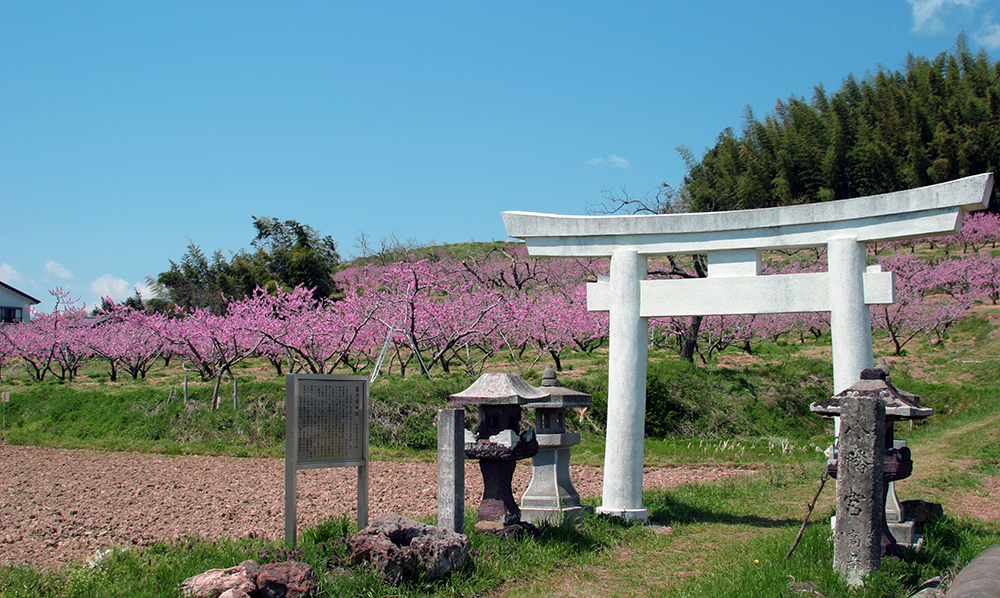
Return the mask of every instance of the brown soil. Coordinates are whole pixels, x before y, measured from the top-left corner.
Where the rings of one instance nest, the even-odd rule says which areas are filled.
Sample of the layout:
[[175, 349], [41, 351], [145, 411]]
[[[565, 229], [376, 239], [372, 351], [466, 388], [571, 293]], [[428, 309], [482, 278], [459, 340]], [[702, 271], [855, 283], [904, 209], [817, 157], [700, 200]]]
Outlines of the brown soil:
[[[87, 558], [109, 547], [145, 546], [156, 542], [190, 538], [243, 537], [251, 534], [271, 539], [283, 538], [284, 496], [284, 461], [280, 459], [250, 459], [197, 456], [170, 456], [12, 446], [0, 447], [0, 565], [52, 568]], [[413, 517], [434, 517], [436, 513], [436, 463], [373, 462], [370, 467], [370, 513], [372, 517], [391, 512]], [[300, 471], [298, 486], [298, 526], [312, 526], [329, 517], [356, 511], [356, 468]], [[677, 486], [682, 483], [715, 481], [747, 473], [722, 467], [682, 468], [646, 468], [644, 480], [645, 489]], [[601, 496], [602, 467], [572, 466], [572, 480], [581, 496]], [[476, 506], [483, 490], [476, 463], [466, 463], [467, 505]], [[515, 496], [522, 494], [530, 479], [530, 461], [519, 462], [514, 481]]]
[[973, 492], [960, 495], [954, 498], [947, 506], [952, 513], [988, 522], [1000, 522], [1000, 477], [987, 477], [983, 481], [979, 489]]

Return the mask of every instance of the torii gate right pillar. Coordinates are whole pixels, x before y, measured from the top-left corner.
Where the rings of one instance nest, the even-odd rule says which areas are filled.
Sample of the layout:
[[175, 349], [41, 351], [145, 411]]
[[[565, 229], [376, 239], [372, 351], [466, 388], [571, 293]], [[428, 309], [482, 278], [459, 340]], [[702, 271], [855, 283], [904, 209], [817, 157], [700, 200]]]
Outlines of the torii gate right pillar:
[[853, 237], [832, 238], [827, 242], [830, 304], [830, 314], [834, 383], [834, 394], [841, 392], [857, 382], [862, 371], [873, 367], [873, 344], [871, 330], [870, 311], [864, 300], [864, 273], [866, 269], [866, 245]]

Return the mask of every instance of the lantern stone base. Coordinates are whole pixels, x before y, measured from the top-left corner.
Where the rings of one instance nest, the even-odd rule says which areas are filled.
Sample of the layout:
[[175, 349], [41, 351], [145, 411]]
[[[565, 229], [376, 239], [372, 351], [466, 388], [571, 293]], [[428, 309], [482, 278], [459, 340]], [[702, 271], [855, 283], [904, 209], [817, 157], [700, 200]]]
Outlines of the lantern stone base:
[[532, 508], [524, 507], [522, 503], [521, 512], [522, 521], [530, 522], [535, 524], [543, 522], [555, 525], [558, 525], [564, 522], [575, 522], [581, 519], [586, 515], [594, 512], [594, 508], [588, 505], [558, 508]]
[[910, 547], [916, 547], [922, 538], [922, 535], [916, 532], [916, 523], [913, 519], [901, 522], [888, 522], [887, 524], [890, 532], [898, 545]]
[[539, 444], [549, 444], [540, 448], [533, 460], [533, 472], [531, 481], [521, 500], [521, 520], [536, 523], [543, 521], [557, 525], [565, 521], [574, 521], [593, 511], [592, 507], [581, 505], [580, 497], [571, 482], [569, 473], [570, 447], [580, 442], [579, 434], [538, 434]]

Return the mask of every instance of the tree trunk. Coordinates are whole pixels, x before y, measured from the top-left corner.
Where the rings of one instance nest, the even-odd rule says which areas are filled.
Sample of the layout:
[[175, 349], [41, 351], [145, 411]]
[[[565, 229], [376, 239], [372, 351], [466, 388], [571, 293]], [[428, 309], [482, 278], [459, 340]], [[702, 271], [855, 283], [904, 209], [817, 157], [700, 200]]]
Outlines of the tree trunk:
[[215, 383], [213, 391], [212, 399], [211, 403], [213, 412], [219, 409], [219, 392], [223, 371], [220, 369], [215, 379]]
[[680, 355], [682, 359], [692, 362], [694, 361], [694, 356], [697, 351], [697, 346], [701, 323], [704, 316], [692, 316], [684, 333], [682, 346]]
[[556, 370], [562, 373], [563, 369], [561, 363], [560, 355], [557, 351], [551, 350], [549, 352], [553, 359], [555, 363]]

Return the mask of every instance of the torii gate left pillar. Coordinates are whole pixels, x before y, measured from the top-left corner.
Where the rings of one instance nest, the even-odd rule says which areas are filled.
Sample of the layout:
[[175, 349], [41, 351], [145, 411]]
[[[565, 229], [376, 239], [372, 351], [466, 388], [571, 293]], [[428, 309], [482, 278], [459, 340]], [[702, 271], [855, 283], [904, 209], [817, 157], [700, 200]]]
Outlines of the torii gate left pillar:
[[607, 434], [602, 507], [597, 510], [644, 521], [647, 519], [647, 511], [642, 505], [642, 476], [644, 460], [644, 430], [646, 379], [648, 356], [648, 318], [640, 317], [641, 281], [647, 278], [647, 259], [634, 249], [616, 249], [611, 256], [610, 275], [611, 304], [616, 307], [610, 310], [609, 321], [608, 421], [617, 422], [614, 433], [608, 428]]
[[[610, 280], [588, 285], [588, 310], [610, 311], [608, 416], [603, 502], [597, 511], [645, 521], [648, 513], [642, 505], [642, 487], [648, 318], [655, 317], [830, 311], [833, 346], [834, 394], [850, 386], [872, 362], [872, 339], [867, 304], [894, 302], [892, 274], [866, 268], [866, 243], [908, 239], [959, 232], [965, 212], [987, 207], [993, 184], [992, 173], [927, 187], [876, 196], [816, 204], [733, 212], [630, 216], [559, 216], [508, 211], [503, 214], [509, 236], [525, 239], [531, 255], [573, 257], [611, 257]], [[761, 276], [760, 250], [787, 249], [826, 246], [829, 266], [826, 273]], [[709, 278], [647, 281], [646, 256], [707, 253]]]

